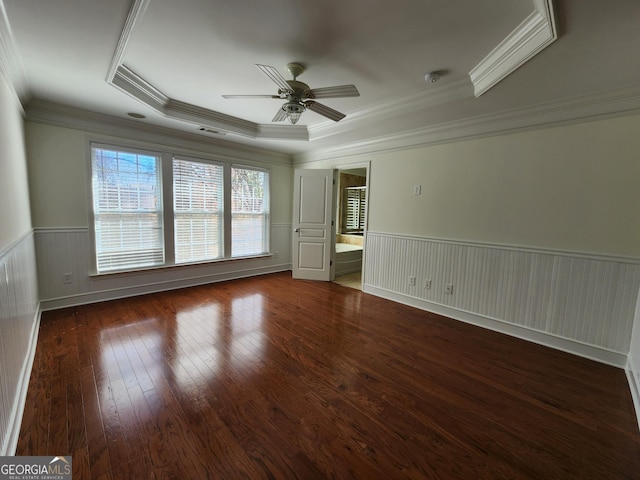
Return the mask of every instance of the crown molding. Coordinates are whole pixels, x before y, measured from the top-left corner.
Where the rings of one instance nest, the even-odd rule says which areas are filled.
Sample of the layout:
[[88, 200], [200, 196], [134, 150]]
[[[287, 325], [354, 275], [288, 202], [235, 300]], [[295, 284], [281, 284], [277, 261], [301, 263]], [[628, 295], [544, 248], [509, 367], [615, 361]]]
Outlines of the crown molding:
[[125, 119], [68, 106], [49, 102], [36, 100], [28, 104], [26, 108], [26, 120], [32, 122], [79, 130], [94, 134], [110, 136], [195, 151], [199, 151], [222, 156], [226, 159], [237, 161], [245, 161], [250, 160], [255, 162], [271, 164], [291, 165], [291, 158], [289, 154], [261, 148], [213, 137], [209, 137], [145, 123], [135, 120]]
[[474, 86], [474, 93], [477, 98], [525, 63], [543, 50], [557, 39], [557, 34], [553, 10], [552, 0], [533, 0], [535, 10], [478, 64], [470, 71], [469, 76]]
[[369, 121], [379, 122], [381, 118], [387, 118], [401, 113], [406, 114], [431, 108], [472, 96], [471, 85], [468, 78], [464, 77], [447, 85], [427, 86], [422, 90], [386, 101], [375, 104], [347, 116], [339, 122], [325, 122], [308, 128], [311, 141], [317, 140], [334, 135], [339, 128], [339, 133], [362, 127], [362, 123]]
[[640, 113], [640, 87], [630, 87], [612, 91], [605, 91], [524, 108], [503, 111], [461, 120], [439, 124], [363, 141], [294, 155], [294, 165], [335, 158], [394, 150], [400, 150], [518, 132], [598, 120]]
[[[360, 128], [363, 123], [401, 112], [417, 111], [470, 96], [469, 78], [461, 79], [445, 88], [435, 88], [429, 91], [422, 90], [406, 96], [377, 104], [352, 114], [337, 124], [333, 122], [324, 122], [315, 126], [259, 124], [170, 98], [124, 64], [125, 53], [151, 0], [134, 0], [132, 4], [114, 53], [107, 77], [107, 82], [166, 117], [201, 125], [216, 130], [256, 139], [265, 139], [313, 141]], [[482, 61], [469, 73], [475, 95], [479, 96], [521, 65], [547, 45], [556, 38], [551, 0], [533, 0], [535, 10]]]
[[116, 75], [119, 66], [123, 64], [126, 50], [133, 37], [135, 29], [143, 17], [151, 0], [134, 0], [131, 4], [128, 14], [110, 64], [106, 79], [107, 83], [111, 83]]
[[165, 95], [131, 70], [124, 65], [119, 65], [116, 70], [112, 79], [109, 83], [153, 109], [160, 112], [164, 109], [170, 99]]
[[170, 98], [152, 85], [143, 78], [124, 65], [118, 65], [110, 84], [166, 117], [205, 126], [213, 129], [256, 139], [279, 139], [309, 141], [309, 133], [306, 126], [298, 125], [263, 125]]
[[30, 92], [28, 88], [26, 72], [17, 48], [17, 43], [13, 34], [5, 8], [3, 0], [0, 0], [0, 72], [10, 84], [18, 98], [19, 103], [27, 101], [30, 96]]
[[170, 98], [124, 64], [124, 60], [127, 47], [131, 42], [137, 27], [141, 22], [151, 0], [134, 0], [129, 11], [107, 73], [106, 82], [168, 118], [189, 122], [222, 132], [235, 134], [256, 139], [279, 139], [309, 141], [309, 133], [306, 126], [298, 125], [263, 125]]

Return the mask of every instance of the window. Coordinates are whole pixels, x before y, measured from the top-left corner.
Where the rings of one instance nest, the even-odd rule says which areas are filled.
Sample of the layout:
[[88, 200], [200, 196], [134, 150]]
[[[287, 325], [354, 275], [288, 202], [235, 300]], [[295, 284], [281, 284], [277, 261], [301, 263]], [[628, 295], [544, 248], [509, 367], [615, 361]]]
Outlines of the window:
[[93, 229], [95, 256], [95, 269], [98, 274], [180, 264], [196, 263], [234, 258], [264, 255], [269, 252], [269, 171], [255, 167], [233, 166], [229, 163], [174, 156], [166, 152], [159, 153], [106, 145], [91, 144], [91, 170], [93, 205]]
[[344, 216], [345, 233], [360, 233], [364, 231], [365, 225], [366, 187], [348, 187], [344, 189], [344, 201], [345, 205]]
[[261, 170], [243, 167], [232, 167], [231, 172], [231, 185], [232, 195], [231, 199], [232, 237], [232, 256], [235, 257], [268, 253], [269, 197], [269, 186], [268, 172]]
[[159, 171], [160, 161], [159, 154], [117, 150], [93, 146], [92, 151], [92, 173], [93, 207], [96, 263], [97, 272], [106, 272], [128, 268], [140, 268], [164, 264], [163, 223], [160, 175]]
[[223, 169], [222, 165], [173, 158], [173, 176], [175, 259], [176, 263], [194, 262], [221, 258], [224, 254], [224, 243], [223, 228], [224, 224]]

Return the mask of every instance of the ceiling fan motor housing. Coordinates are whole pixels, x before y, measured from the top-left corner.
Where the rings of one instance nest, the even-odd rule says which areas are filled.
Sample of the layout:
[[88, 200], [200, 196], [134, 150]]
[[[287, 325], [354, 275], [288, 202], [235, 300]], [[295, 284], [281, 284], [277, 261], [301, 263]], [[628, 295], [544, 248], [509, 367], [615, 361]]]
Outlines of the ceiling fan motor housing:
[[285, 80], [290, 87], [293, 92], [292, 93], [279, 91], [282, 93], [289, 93], [289, 96], [300, 99], [311, 95], [306, 93], [310, 90], [310, 87], [306, 84], [302, 82], [294, 80]]

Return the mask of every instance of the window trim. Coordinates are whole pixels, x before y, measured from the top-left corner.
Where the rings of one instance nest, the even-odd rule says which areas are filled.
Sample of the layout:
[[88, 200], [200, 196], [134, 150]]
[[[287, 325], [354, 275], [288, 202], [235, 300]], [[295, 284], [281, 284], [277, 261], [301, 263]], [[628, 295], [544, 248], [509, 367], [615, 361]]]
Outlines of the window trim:
[[[227, 167], [224, 162], [202, 159], [191, 156], [176, 154], [172, 154], [170, 159], [171, 173], [170, 195], [167, 196], [171, 202], [171, 209], [167, 214], [165, 220], [171, 224], [172, 233], [172, 264], [181, 265], [208, 263], [226, 259], [225, 229], [226, 211], [225, 206], [226, 199], [225, 178]], [[175, 232], [175, 227], [174, 204], [175, 192], [173, 188], [174, 183], [173, 172], [174, 161], [176, 160], [215, 166], [222, 167], [223, 206], [222, 215], [222, 226], [223, 232], [221, 249], [222, 255], [218, 257], [210, 259], [196, 260], [185, 262], [176, 262]]]
[[228, 172], [229, 174], [229, 192], [232, 192], [231, 187], [231, 171], [233, 168], [251, 170], [262, 172], [266, 174], [267, 178], [267, 182], [266, 182], [268, 189], [266, 201], [267, 205], [267, 212], [265, 215], [266, 220], [264, 236], [265, 240], [265, 253], [259, 254], [252, 254], [240, 256], [232, 256], [232, 249], [233, 245], [232, 240], [232, 207], [231, 202], [232, 194], [228, 195], [229, 199], [229, 228], [230, 240], [228, 244], [229, 246], [229, 259], [235, 259], [250, 258], [258, 256], [267, 255], [271, 255], [271, 234], [272, 230], [271, 225], [271, 181], [271, 171], [266, 168], [259, 167], [243, 164], [239, 164], [231, 164]]
[[98, 271], [96, 235], [95, 224], [96, 218], [94, 208], [95, 203], [95, 198], [93, 186], [93, 148], [114, 150], [115, 151], [156, 157], [159, 163], [157, 171], [157, 175], [159, 175], [161, 214], [162, 219], [163, 239], [165, 232], [165, 215], [163, 199], [164, 199], [164, 187], [162, 167], [162, 152], [153, 149], [136, 147], [128, 145], [123, 145], [117, 146], [109, 143], [97, 142], [89, 142], [87, 154], [88, 162], [87, 176], [89, 224], [90, 250], [91, 259], [90, 260], [91, 274], [100, 276], [123, 272], [140, 271], [160, 268], [167, 263], [166, 251], [167, 245], [163, 243], [163, 249], [164, 263], [161, 265], [153, 265], [142, 267], [123, 269], [115, 269], [102, 272]]
[[[228, 262], [234, 262], [273, 257], [271, 236], [272, 232], [271, 218], [272, 176], [271, 168], [248, 163], [241, 163], [208, 153], [141, 142], [131, 143], [119, 138], [115, 143], [112, 138], [87, 137], [86, 146], [87, 169], [86, 176], [88, 201], [89, 251], [91, 257], [89, 277], [96, 279], [117, 276], [134, 275], [140, 273], [150, 273], [155, 271], [178, 268], [203, 267]], [[98, 272], [96, 258], [95, 216], [93, 211], [92, 160], [92, 147], [135, 152], [146, 154], [159, 155], [161, 164], [159, 170], [161, 177], [163, 223], [165, 260], [163, 265]], [[223, 258], [191, 262], [175, 263], [174, 221], [173, 212], [173, 164], [171, 160], [175, 157], [186, 160], [223, 165], [224, 197], [224, 232]], [[266, 253], [231, 257], [231, 167], [249, 169], [266, 172], [268, 177], [269, 201], [266, 228]]]

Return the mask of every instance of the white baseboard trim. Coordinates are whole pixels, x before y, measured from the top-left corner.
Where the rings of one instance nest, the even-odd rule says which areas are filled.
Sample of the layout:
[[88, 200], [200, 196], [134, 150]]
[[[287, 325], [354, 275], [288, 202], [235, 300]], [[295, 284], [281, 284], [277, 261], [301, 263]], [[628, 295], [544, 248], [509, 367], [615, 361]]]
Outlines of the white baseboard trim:
[[10, 427], [7, 433], [6, 440], [3, 451], [0, 452], [0, 456], [13, 456], [16, 452], [27, 395], [37, 344], [41, 314], [40, 308], [38, 306], [34, 319], [29, 341], [28, 350], [20, 373], [19, 384], [13, 404], [9, 424]]
[[291, 270], [291, 264], [282, 264], [266, 267], [254, 268], [187, 278], [183, 279], [149, 283], [139, 285], [79, 294], [63, 297], [41, 300], [41, 307], [42, 311], [54, 310], [64, 308], [142, 295], [219, 282]]
[[539, 331], [487, 317], [455, 308], [394, 292], [366, 284], [362, 286], [364, 292], [370, 294], [454, 319], [535, 343], [593, 360], [602, 363], [624, 369], [627, 364], [627, 355], [617, 352]]
[[640, 429], [640, 385], [636, 380], [636, 372], [634, 372], [632, 367], [631, 362], [627, 362], [627, 366], [625, 370], [629, 386], [631, 393], [639, 429]]

